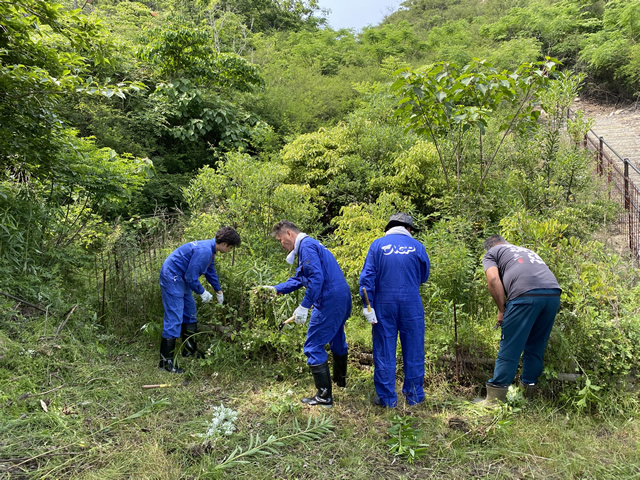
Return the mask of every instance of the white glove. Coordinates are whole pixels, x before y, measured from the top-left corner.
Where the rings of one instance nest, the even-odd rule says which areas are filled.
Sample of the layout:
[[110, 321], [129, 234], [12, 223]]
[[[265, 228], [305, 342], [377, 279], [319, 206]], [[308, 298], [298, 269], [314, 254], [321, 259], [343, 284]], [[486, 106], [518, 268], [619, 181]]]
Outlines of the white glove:
[[263, 285], [262, 288], [265, 289], [269, 289], [276, 290], [274, 286], [268, 285]]
[[207, 291], [206, 290], [201, 294], [200, 294], [203, 303], [209, 303], [213, 297], [213, 295]]
[[216, 292], [216, 294], [217, 300], [220, 305], [222, 305], [224, 301], [224, 295], [222, 291], [218, 291], [220, 292]]
[[309, 309], [304, 307], [300, 305], [301, 306], [298, 306], [294, 312], [294, 315], [296, 324], [298, 324], [302, 325], [306, 323]]
[[370, 311], [369, 312], [367, 307], [363, 307], [363, 314], [366, 320], [371, 324], [375, 324], [377, 323], [377, 319], [375, 311], [372, 307]]

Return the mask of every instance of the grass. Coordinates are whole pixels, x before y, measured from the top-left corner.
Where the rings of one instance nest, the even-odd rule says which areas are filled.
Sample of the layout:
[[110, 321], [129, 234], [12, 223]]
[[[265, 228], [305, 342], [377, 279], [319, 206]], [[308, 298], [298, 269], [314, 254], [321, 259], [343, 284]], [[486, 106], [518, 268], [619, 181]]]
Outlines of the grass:
[[[371, 367], [351, 361], [346, 390], [336, 389], [334, 409], [314, 409], [300, 405], [299, 398], [313, 391], [312, 379], [305, 369], [275, 364], [269, 359], [246, 358], [230, 347], [227, 356], [218, 351], [219, 364], [210, 366], [194, 360], [184, 360], [185, 375], [173, 375], [157, 369], [158, 343], [141, 333], [136, 338], [116, 338], [79, 315], [71, 320], [58, 338], [43, 336], [43, 319], [14, 317], [0, 324], [0, 479], [166, 479], [233, 478], [420, 479], [424, 478], [551, 479], [615, 479], [640, 478], [640, 429], [637, 419], [640, 410], [631, 396], [617, 414], [605, 415], [577, 410], [568, 396], [551, 399], [541, 396], [528, 404], [518, 400], [493, 410], [470, 403], [477, 389], [455, 385], [442, 371], [430, 367], [426, 387], [426, 402], [413, 408], [401, 403], [395, 410], [383, 410], [370, 404], [373, 388]], [[420, 443], [427, 446], [424, 455], [413, 460], [391, 452], [389, 431], [398, 416], [416, 418], [412, 425]], [[202, 438], [216, 407], [222, 404], [238, 412], [234, 434], [208, 439]], [[246, 457], [247, 462], [220, 471], [216, 468], [238, 448], [245, 452], [258, 435], [262, 443], [271, 436], [288, 440], [272, 445], [272, 450]], [[326, 419], [333, 427], [305, 439], [295, 435], [308, 424], [310, 416], [312, 421]], [[145, 390], [142, 385], [168, 383], [171, 387]]]

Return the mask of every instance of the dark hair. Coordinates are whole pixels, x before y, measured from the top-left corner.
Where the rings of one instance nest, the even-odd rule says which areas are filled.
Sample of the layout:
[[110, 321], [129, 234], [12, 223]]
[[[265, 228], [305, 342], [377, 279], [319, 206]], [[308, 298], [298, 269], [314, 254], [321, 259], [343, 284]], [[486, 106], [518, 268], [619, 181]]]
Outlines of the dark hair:
[[492, 235], [485, 240], [483, 245], [486, 252], [487, 251], [489, 250], [493, 247], [498, 244], [502, 243], [506, 243], [506, 240], [500, 235]]
[[240, 235], [238, 233], [234, 228], [230, 227], [221, 227], [217, 232], [215, 236], [216, 243], [225, 243], [230, 246], [236, 246], [240, 245], [241, 241]]
[[283, 233], [287, 230], [289, 230], [295, 233], [300, 233], [300, 230], [296, 224], [290, 221], [286, 220], [281, 220], [274, 226], [271, 233], [274, 237]]

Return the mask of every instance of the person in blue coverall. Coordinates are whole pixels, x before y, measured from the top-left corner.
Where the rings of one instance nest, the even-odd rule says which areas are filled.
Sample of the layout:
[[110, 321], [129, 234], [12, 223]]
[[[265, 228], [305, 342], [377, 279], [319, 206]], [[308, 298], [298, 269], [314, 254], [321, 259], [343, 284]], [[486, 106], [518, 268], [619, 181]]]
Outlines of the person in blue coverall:
[[486, 252], [482, 261], [488, 284], [488, 289], [498, 309], [496, 325], [501, 327], [501, 338], [493, 376], [486, 384], [487, 396], [483, 403], [493, 403], [506, 400], [508, 388], [514, 380], [521, 356], [522, 360], [521, 386], [527, 399], [533, 396], [538, 379], [542, 373], [544, 352], [560, 305], [561, 288], [555, 276], [541, 258], [534, 252], [526, 248], [510, 244], [501, 235], [492, 235], [485, 240], [484, 247]]
[[345, 278], [334, 256], [324, 245], [299, 230], [295, 223], [283, 220], [274, 226], [272, 234], [289, 254], [286, 261], [292, 265], [297, 255], [298, 263], [295, 275], [286, 281], [273, 287], [278, 294], [287, 294], [305, 286], [306, 290], [303, 300], [293, 313], [296, 324], [306, 324], [309, 309], [313, 306], [304, 348], [304, 352], [317, 389], [316, 395], [302, 399], [302, 403], [329, 407], [333, 405], [332, 384], [325, 345], [329, 344], [333, 357], [333, 380], [340, 387], [346, 387], [346, 380], [348, 349], [345, 335], [344, 326], [351, 313], [352, 302], [350, 290]]
[[424, 339], [425, 329], [424, 312], [419, 287], [428, 279], [430, 271], [429, 257], [422, 243], [413, 238], [411, 232], [416, 230], [411, 217], [403, 212], [391, 216], [385, 228], [385, 236], [374, 240], [369, 249], [359, 281], [360, 294], [364, 301], [364, 287], [371, 304], [371, 312], [365, 305], [363, 313], [368, 322], [372, 324], [375, 396], [372, 403], [382, 407], [397, 407], [397, 397], [395, 389], [396, 371], [396, 349], [398, 334], [401, 342], [405, 378], [402, 390], [409, 405], [414, 405], [424, 401]]
[[196, 306], [192, 291], [199, 295], [204, 303], [208, 303], [213, 297], [199, 282], [203, 274], [216, 293], [218, 303], [223, 304], [224, 298], [216, 271], [214, 259], [217, 252], [226, 253], [241, 243], [240, 235], [231, 227], [222, 227], [216, 234], [214, 239], [189, 242], [174, 250], [163, 263], [159, 277], [164, 311], [164, 315], [159, 367], [173, 373], [183, 373], [173, 358], [177, 338], [182, 336], [183, 344], [182, 352], [183, 356], [203, 357], [198, 351], [194, 335], [197, 331], [197, 317]]

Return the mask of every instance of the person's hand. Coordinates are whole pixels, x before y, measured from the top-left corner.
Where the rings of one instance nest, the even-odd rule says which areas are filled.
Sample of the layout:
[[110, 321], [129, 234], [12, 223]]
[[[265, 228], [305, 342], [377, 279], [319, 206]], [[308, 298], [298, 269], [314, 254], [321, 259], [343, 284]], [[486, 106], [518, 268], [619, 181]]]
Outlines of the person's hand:
[[306, 323], [309, 309], [304, 307], [300, 305], [295, 310], [293, 316], [294, 314], [296, 324], [302, 325]]
[[496, 322], [494, 326], [494, 329], [496, 329], [502, 326], [504, 314], [504, 312], [499, 312], [497, 316]]
[[377, 323], [377, 319], [376, 314], [374, 309], [372, 308], [371, 307], [370, 312], [367, 307], [363, 307], [363, 314], [366, 320], [372, 325]]
[[217, 300], [220, 305], [222, 305], [224, 301], [224, 295], [222, 291], [217, 291], [216, 294]]
[[274, 286], [268, 285], [262, 285], [262, 288], [265, 289], [270, 289], [275, 291], [276, 290]]
[[201, 294], [200, 295], [203, 303], [209, 303], [213, 297], [213, 295], [207, 291], [206, 290]]

